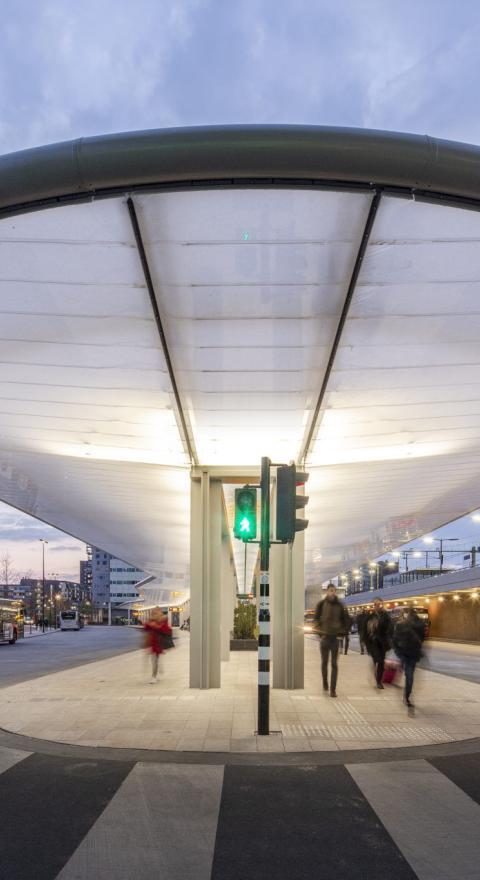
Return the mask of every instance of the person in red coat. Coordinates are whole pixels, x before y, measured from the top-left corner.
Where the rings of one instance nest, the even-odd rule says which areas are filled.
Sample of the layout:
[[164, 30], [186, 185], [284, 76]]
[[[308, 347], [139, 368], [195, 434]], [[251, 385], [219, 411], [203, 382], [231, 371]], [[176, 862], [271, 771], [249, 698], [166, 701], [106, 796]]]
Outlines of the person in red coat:
[[165, 651], [164, 642], [164, 637], [172, 637], [172, 630], [168, 623], [167, 615], [162, 612], [160, 608], [155, 608], [150, 619], [144, 624], [145, 636], [145, 648], [151, 653], [152, 667], [152, 673], [151, 684], [158, 682], [158, 673], [163, 674], [162, 664], [160, 658]]

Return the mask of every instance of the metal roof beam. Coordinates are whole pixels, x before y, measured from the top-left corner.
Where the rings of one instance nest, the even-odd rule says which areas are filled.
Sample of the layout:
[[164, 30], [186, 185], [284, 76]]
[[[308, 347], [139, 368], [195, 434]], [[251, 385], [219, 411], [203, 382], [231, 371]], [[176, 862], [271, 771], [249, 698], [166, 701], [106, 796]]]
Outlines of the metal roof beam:
[[197, 456], [194, 448], [193, 441], [189, 433], [181, 399], [176, 380], [165, 334], [159, 310], [154, 287], [135, 208], [132, 198], [128, 198], [127, 202], [130, 218], [150, 300], [170, 379], [185, 442], [192, 466], [198, 464]]
[[127, 190], [135, 186], [204, 181], [212, 184], [215, 180], [269, 178], [301, 181], [311, 179], [391, 187], [476, 199], [480, 198], [480, 147], [425, 136], [363, 129], [286, 125], [249, 125], [243, 126], [213, 126], [167, 129], [98, 136], [24, 150], [0, 157], [0, 209], [69, 195], [94, 194], [105, 189]]
[[362, 237], [351, 276], [350, 281], [327, 364], [323, 380], [310, 426], [298, 460], [304, 462], [308, 453], [316, 429], [318, 418], [323, 402], [339, 345], [355, 290], [358, 278], [382, 194], [380, 190], [377, 190], [371, 202]]

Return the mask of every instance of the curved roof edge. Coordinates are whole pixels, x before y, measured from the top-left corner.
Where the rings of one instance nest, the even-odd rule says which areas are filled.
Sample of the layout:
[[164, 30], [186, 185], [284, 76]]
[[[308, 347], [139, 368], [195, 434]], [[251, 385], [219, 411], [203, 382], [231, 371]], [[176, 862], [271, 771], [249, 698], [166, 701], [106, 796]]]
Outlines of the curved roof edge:
[[251, 126], [219, 126], [180, 128], [123, 133], [87, 138], [20, 151], [0, 157], [0, 209], [7, 209], [58, 198], [91, 194], [115, 188], [209, 181], [282, 178], [300, 184], [302, 180], [311, 180], [398, 187], [469, 199], [480, 199], [480, 147], [415, 135], [361, 129], [300, 126], [255, 125]]

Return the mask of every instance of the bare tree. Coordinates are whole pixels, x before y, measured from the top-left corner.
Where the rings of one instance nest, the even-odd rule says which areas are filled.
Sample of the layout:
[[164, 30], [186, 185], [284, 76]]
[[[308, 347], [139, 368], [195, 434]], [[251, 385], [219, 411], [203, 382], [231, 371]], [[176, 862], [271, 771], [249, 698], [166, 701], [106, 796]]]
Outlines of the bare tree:
[[0, 559], [0, 580], [4, 587], [6, 592], [8, 593], [10, 586], [16, 582], [18, 578], [18, 572], [13, 567], [13, 561], [8, 551], [8, 549]]

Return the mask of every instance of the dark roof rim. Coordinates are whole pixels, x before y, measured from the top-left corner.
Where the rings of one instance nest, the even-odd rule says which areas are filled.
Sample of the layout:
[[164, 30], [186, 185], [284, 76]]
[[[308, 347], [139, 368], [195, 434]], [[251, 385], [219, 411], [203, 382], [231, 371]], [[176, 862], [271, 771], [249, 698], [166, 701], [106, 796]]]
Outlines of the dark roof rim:
[[480, 199], [480, 147], [418, 135], [363, 129], [289, 125], [285, 126], [256, 125], [252, 126], [217, 126], [167, 129], [131, 132], [91, 137], [24, 150], [0, 157], [0, 210], [72, 196], [94, 194], [100, 191], [196, 182], [214, 185], [217, 180], [279, 179], [301, 181], [318, 180], [396, 188], [472, 200]]

